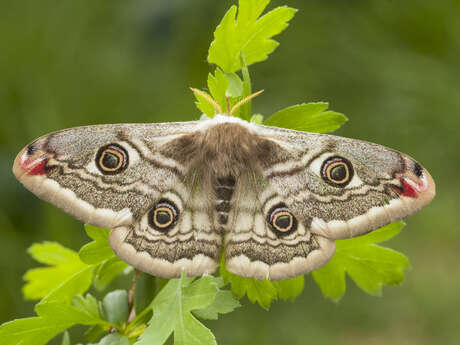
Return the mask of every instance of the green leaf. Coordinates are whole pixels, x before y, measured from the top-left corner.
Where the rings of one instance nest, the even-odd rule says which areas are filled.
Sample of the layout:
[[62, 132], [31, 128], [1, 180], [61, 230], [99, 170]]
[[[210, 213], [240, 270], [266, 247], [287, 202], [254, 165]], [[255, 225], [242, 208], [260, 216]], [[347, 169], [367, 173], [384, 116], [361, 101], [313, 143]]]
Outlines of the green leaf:
[[240, 299], [247, 295], [248, 299], [253, 303], [257, 302], [264, 309], [268, 310], [272, 301], [277, 299], [278, 291], [274, 284], [268, 280], [260, 281], [250, 278], [245, 278], [234, 274], [228, 271], [225, 267], [224, 257], [221, 259], [220, 274], [226, 283], [230, 281], [232, 292]]
[[94, 286], [97, 290], [101, 291], [107, 288], [107, 287], [116, 277], [129, 268], [130, 270], [133, 268], [126, 263], [115, 256], [105, 261], [97, 267], [95, 274], [94, 281]]
[[[212, 73], [209, 73], [207, 83], [210, 92], [214, 100], [217, 101], [222, 109], [226, 109], [226, 96], [229, 82], [224, 72], [217, 67], [213, 75]], [[214, 115], [214, 107], [212, 110], [212, 115]]]
[[304, 277], [302, 276], [296, 277], [292, 279], [282, 281], [272, 282], [268, 280], [259, 281], [252, 278], [247, 278], [236, 275], [226, 270], [224, 257], [222, 257], [220, 268], [220, 274], [224, 280], [225, 283], [230, 282], [232, 292], [240, 299], [246, 295], [252, 303], [257, 303], [264, 309], [269, 310], [272, 301], [276, 300], [278, 297], [282, 299], [292, 300], [302, 292], [304, 284]]
[[105, 317], [109, 322], [120, 326], [124, 324], [127, 320], [129, 315], [128, 294], [126, 290], [116, 290], [107, 294], [104, 298], [102, 302]]
[[291, 279], [272, 282], [278, 291], [278, 296], [280, 299], [293, 301], [297, 296], [301, 294], [304, 288], [304, 276], [302, 275]]
[[64, 247], [60, 244], [55, 242], [44, 242], [40, 244], [34, 244], [28, 249], [28, 253], [38, 262], [49, 266], [55, 265], [66, 264], [75, 260], [76, 258], [74, 251]]
[[228, 82], [228, 87], [226, 91], [226, 96], [231, 97], [241, 97], [243, 93], [243, 82], [236, 73], [232, 73], [226, 72], [225, 75]]
[[213, 301], [218, 291], [218, 287], [220, 283], [220, 279], [212, 276], [206, 276], [194, 281], [186, 286], [183, 286], [181, 296], [182, 294], [182, 308], [187, 311], [192, 310], [196, 310], [205, 308], [209, 306]]
[[70, 303], [72, 299], [75, 295], [82, 294], [88, 290], [92, 282], [93, 270], [94, 269], [90, 266], [83, 267], [73, 275], [59, 285], [41, 300], [39, 303], [54, 301], [61, 301], [66, 303]]
[[98, 264], [105, 260], [109, 259], [115, 256], [109, 244], [108, 239], [111, 229], [105, 229], [85, 224], [85, 229], [89, 237], [91, 237], [94, 241], [87, 244], [82, 247], [79, 252], [80, 259], [87, 264]]
[[175, 329], [174, 334], [174, 345], [191, 345], [216, 344], [215, 338], [211, 331], [200, 322], [190, 313], [186, 313], [183, 317], [182, 322], [178, 322]]
[[118, 258], [110, 247], [108, 239], [111, 231], [110, 229], [100, 228], [91, 225], [85, 224], [85, 230], [90, 238], [94, 240], [81, 248], [79, 252], [80, 259], [87, 264], [92, 265], [97, 265], [94, 278], [94, 286], [99, 290], [105, 289], [111, 281], [125, 270], [125, 269], [130, 266]]
[[44, 318], [49, 322], [59, 324], [67, 324], [71, 325], [78, 324], [86, 325], [103, 324], [107, 324], [107, 322], [94, 315], [89, 313], [85, 310], [82, 310], [72, 305], [54, 301], [52, 302], [47, 302], [38, 304], [35, 309], [38, 315]]
[[241, 305], [234, 297], [231, 291], [227, 291], [219, 291], [216, 296], [214, 302], [208, 307], [204, 309], [192, 311], [196, 316], [200, 318], [205, 319], [218, 320], [218, 314], [226, 314], [231, 312], [237, 308], [241, 306]]
[[[198, 93], [197, 92], [193, 92], [194, 95], [197, 101], [196, 100], [195, 104], [200, 111], [210, 117], [214, 117], [215, 112], [215, 108], [213, 104], [207, 99]], [[202, 91], [203, 93], [207, 94], [206, 92]], [[209, 94], [207, 95], [212, 98]]]
[[214, 33], [214, 39], [210, 46], [208, 56], [208, 61], [217, 65], [225, 72], [234, 72], [240, 70], [242, 66], [241, 56], [244, 55], [247, 66], [257, 62], [263, 61], [278, 47], [278, 43], [271, 38], [280, 33], [287, 27], [288, 23], [295, 14], [296, 10], [288, 7], [279, 7], [269, 12], [259, 19], [259, 17], [262, 13], [270, 0], [239, 0], [238, 16], [236, 19], [237, 7], [233, 6], [229, 9], [220, 23], [217, 27]]
[[73, 305], [77, 308], [85, 312], [92, 317], [96, 319], [101, 319], [101, 316], [99, 310], [99, 304], [96, 298], [92, 296], [92, 295], [88, 293], [84, 298], [82, 295], [78, 295], [74, 297], [73, 301]]
[[76, 305], [71, 305], [72, 298], [76, 295], [84, 293], [91, 285], [93, 273], [93, 267], [82, 262], [77, 253], [56, 243], [46, 242], [42, 244], [35, 244], [28, 251], [37, 261], [54, 266], [29, 270], [25, 275], [27, 282], [23, 289], [26, 298], [36, 298], [45, 297], [34, 307], [38, 317], [20, 319], [0, 325], [0, 344], [40, 345], [45, 344], [57, 335], [75, 324], [91, 325], [96, 324], [105, 324], [106, 322], [102, 320], [90, 309], [94, 301], [90, 298], [77, 300]]
[[[85, 272], [85, 278], [93, 273], [86, 273], [88, 266], [80, 260], [79, 256], [75, 251], [68, 249], [57, 243], [47, 242], [40, 244], [35, 244], [30, 247], [29, 252], [37, 261], [53, 266], [30, 269], [25, 273], [24, 278], [27, 282], [23, 288], [23, 293], [26, 299], [39, 299], [51, 293], [68, 281], [78, 278], [80, 273]], [[85, 290], [90, 286], [87, 283]], [[65, 293], [62, 295], [70, 295]]]
[[45, 345], [50, 340], [60, 333], [76, 324], [89, 325], [99, 324], [104, 325], [108, 323], [96, 317], [92, 314], [75, 306], [58, 301], [42, 302], [36, 306], [36, 311], [39, 316], [30, 318], [18, 319], [4, 324], [0, 326], [0, 345]]
[[154, 309], [154, 313], [145, 332], [141, 335], [136, 345], [162, 345], [173, 332], [175, 345], [182, 344], [205, 344], [209, 345], [216, 344], [215, 339], [210, 330], [200, 323], [190, 312], [205, 309], [212, 305], [219, 291], [219, 287], [222, 283], [221, 279], [211, 276], [206, 276], [198, 279], [188, 278], [184, 275], [179, 279], [171, 279], [158, 294], [150, 306]]
[[363, 290], [369, 294], [374, 295], [381, 295], [383, 285], [398, 285], [404, 280], [404, 270], [409, 267], [408, 259], [402, 254], [396, 251], [374, 244], [390, 239], [399, 233], [404, 226], [404, 222], [396, 222], [363, 236], [350, 239], [337, 241], [337, 249], [332, 259], [323, 267], [317, 270], [312, 273], [314, 279], [321, 289], [324, 296], [334, 300], [338, 300], [344, 295], [346, 287], [345, 276], [347, 272], [357, 285]]
[[346, 289], [346, 271], [344, 267], [340, 264], [340, 260], [335, 260], [335, 255], [337, 255], [337, 250], [336, 252], [330, 261], [324, 266], [312, 272], [312, 276], [317, 284], [320, 288], [324, 296], [329, 298], [335, 301], [339, 301], [345, 293]]
[[243, 82], [236, 73], [225, 73], [217, 67], [214, 73], [215, 74], [209, 73], [207, 82], [210, 94], [200, 89], [198, 93], [194, 90], [194, 95], [197, 100], [196, 104], [198, 109], [210, 117], [213, 117], [216, 112], [219, 112], [209, 100], [204, 95], [208, 96], [215, 100], [219, 104], [221, 113], [227, 113], [230, 106], [230, 108], [240, 100], [243, 92]]
[[269, 280], [260, 281], [250, 278], [246, 278], [230, 274], [234, 276], [231, 279], [231, 288], [233, 293], [240, 299], [246, 294], [251, 303], [258, 303], [263, 309], [269, 310], [272, 301], [277, 299], [278, 295], [278, 291], [276, 287]]
[[348, 120], [343, 114], [325, 110], [328, 108], [328, 103], [320, 102], [317, 103], [310, 103], [291, 106], [275, 113], [268, 118], [264, 123], [265, 125], [304, 131], [322, 133], [330, 132], [337, 129]]
[[101, 339], [99, 343], [96, 345], [129, 345], [131, 344], [128, 338], [123, 336], [118, 333], [113, 333], [115, 334], [110, 334]]
[[26, 318], [14, 320], [3, 324], [0, 327], [0, 345], [45, 345], [54, 337], [68, 328], [73, 325], [49, 322], [46, 318], [38, 317], [32, 317], [30, 318]]

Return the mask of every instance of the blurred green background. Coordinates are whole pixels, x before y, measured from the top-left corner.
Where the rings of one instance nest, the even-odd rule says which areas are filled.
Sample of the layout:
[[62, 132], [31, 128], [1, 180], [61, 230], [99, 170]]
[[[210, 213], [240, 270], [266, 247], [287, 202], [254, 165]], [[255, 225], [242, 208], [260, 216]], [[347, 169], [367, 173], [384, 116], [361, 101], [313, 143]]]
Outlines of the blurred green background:
[[[325, 300], [310, 276], [303, 294], [294, 303], [278, 302], [267, 312], [245, 301], [245, 306], [217, 321], [207, 323], [221, 344], [446, 344], [460, 343], [459, 293], [460, 289], [458, 211], [460, 157], [459, 151], [460, 107], [460, 1], [314, 0], [274, 0], [271, 7], [285, 4], [300, 9], [287, 31], [278, 37], [281, 45], [268, 61], [251, 67], [255, 90], [265, 88], [265, 93], [254, 101], [254, 111], [269, 114], [286, 106], [307, 101], [329, 101], [332, 109], [346, 114], [351, 120], [335, 134], [367, 140], [392, 147], [416, 158], [431, 172], [437, 184], [437, 197], [429, 207], [408, 219], [408, 225], [401, 234], [386, 245], [403, 252], [410, 258], [412, 266], [402, 287], [385, 287], [383, 297], [367, 296], [349, 280], [345, 297], [338, 304]], [[39, 200], [19, 184], [12, 175], [11, 168], [16, 153], [30, 141], [48, 132], [73, 126], [102, 123], [180, 121], [199, 118], [189, 86], [204, 87], [209, 67], [205, 59], [213, 30], [232, 1], [191, 0], [79, 0], [1, 0], [0, 5], [0, 186], [0, 323], [18, 317], [32, 316], [33, 303], [22, 300], [21, 290], [23, 272], [35, 265], [25, 251], [34, 242], [47, 240], [60, 242], [76, 250], [88, 240], [81, 224], [57, 209]]]

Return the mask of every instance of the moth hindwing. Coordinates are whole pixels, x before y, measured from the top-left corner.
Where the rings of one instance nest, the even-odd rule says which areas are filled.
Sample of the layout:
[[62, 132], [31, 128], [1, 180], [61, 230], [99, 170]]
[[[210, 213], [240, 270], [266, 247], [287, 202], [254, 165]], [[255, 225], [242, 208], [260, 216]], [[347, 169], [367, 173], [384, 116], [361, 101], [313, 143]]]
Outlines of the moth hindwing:
[[193, 277], [211, 273], [218, 267], [221, 250], [225, 251], [227, 269], [233, 273], [257, 279], [285, 279], [309, 272], [325, 264], [333, 255], [336, 240], [361, 235], [411, 214], [428, 204], [435, 195], [435, 185], [429, 173], [417, 162], [406, 155], [379, 145], [347, 138], [282, 129], [255, 124], [225, 115], [216, 115], [212, 120], [153, 124], [125, 124], [78, 127], [52, 133], [35, 140], [17, 155], [13, 168], [14, 175], [33, 193], [87, 223], [112, 229], [109, 243], [118, 256], [138, 269], [160, 277], [179, 277], [183, 270]]

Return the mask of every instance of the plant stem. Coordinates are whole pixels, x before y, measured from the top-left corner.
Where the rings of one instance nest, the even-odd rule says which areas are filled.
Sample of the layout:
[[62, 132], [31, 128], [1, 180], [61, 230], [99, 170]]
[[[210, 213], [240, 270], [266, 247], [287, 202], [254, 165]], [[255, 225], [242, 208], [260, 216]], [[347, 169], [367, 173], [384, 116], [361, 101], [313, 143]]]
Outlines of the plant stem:
[[[243, 91], [242, 100], [250, 95], [251, 95], [252, 91], [251, 81], [249, 71], [244, 56], [244, 55], [241, 51], [241, 55], [240, 57], [242, 66], [241, 73], [242, 71], [243, 81]], [[241, 114], [243, 118], [244, 119], [249, 121], [250, 118], [252, 114], [251, 102], [247, 102], [246, 104], [241, 107]]]
[[128, 323], [132, 321], [136, 316], [136, 313], [134, 303], [134, 299], [137, 282], [137, 281], [139, 277], [142, 272], [136, 269], [135, 270], [131, 286], [128, 293], [128, 304], [130, 311], [129, 317], [128, 319]]

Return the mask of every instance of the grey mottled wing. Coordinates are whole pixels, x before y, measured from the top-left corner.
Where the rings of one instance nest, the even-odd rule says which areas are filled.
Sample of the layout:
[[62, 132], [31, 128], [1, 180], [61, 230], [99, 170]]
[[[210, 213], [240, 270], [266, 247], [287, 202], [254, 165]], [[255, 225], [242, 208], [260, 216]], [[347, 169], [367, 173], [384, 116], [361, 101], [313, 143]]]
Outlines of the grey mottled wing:
[[[163, 277], [179, 276], [181, 270], [186, 269], [190, 276], [213, 272], [219, 263], [221, 240], [215, 229], [213, 218], [205, 201], [209, 199], [205, 188], [196, 188], [197, 181], [190, 169], [187, 157], [177, 160], [171, 143], [196, 130], [197, 122], [180, 123], [103, 125], [80, 127], [56, 132], [38, 139], [23, 150], [16, 159], [13, 170], [20, 181], [29, 189], [41, 198], [52, 203], [84, 222], [98, 226], [114, 229], [110, 237], [110, 243], [116, 254], [130, 264], [146, 272]], [[152, 216], [164, 221], [156, 227], [152, 226]], [[167, 216], [171, 216], [172, 222], [168, 225]]]
[[251, 173], [238, 182], [229, 219], [228, 232], [225, 237], [226, 266], [231, 272], [248, 277], [276, 280], [288, 278], [309, 272], [325, 264], [332, 256], [335, 249], [335, 240], [361, 235], [389, 223], [406, 217], [429, 203], [435, 194], [435, 186], [430, 174], [417, 162], [405, 155], [382, 146], [362, 141], [327, 135], [302, 132], [252, 124], [251, 130], [258, 136], [253, 161], [249, 169]]
[[435, 194], [435, 185], [429, 173], [418, 163], [402, 153], [371, 143], [328, 135], [301, 132], [253, 124], [225, 115], [216, 115], [211, 121], [178, 123], [92, 126], [60, 131], [40, 138], [20, 152], [14, 163], [13, 171], [20, 181], [34, 193], [87, 223], [114, 229], [110, 238], [111, 247], [122, 259], [146, 272], [163, 277], [177, 277], [184, 268], [190, 276], [213, 272], [219, 264], [222, 234], [224, 234], [227, 269], [237, 274], [258, 279], [284, 279], [311, 271], [326, 263], [332, 255], [335, 247], [334, 240], [363, 234], [386, 224], [406, 217], [429, 203]]
[[289, 231], [280, 231], [273, 226], [269, 215], [285, 208], [285, 201], [262, 177], [257, 175], [242, 177], [236, 187], [232, 210], [229, 215], [228, 232], [225, 237], [225, 250], [226, 266], [229, 271], [236, 274], [261, 280], [265, 279], [276, 280], [286, 279], [307, 273], [321, 266], [331, 258], [335, 250], [335, 241], [314, 234], [310, 231], [308, 217], [306, 221], [300, 216], [296, 216], [294, 227]]
[[[267, 158], [259, 161], [263, 176], [294, 213], [305, 221], [311, 232], [331, 239], [341, 239], [357, 236], [408, 216], [423, 207], [431, 201], [435, 193], [435, 185], [431, 176], [421, 165], [411, 158], [397, 151], [372, 143], [330, 135], [309, 133], [264, 126], [257, 126], [257, 133], [270, 142]], [[332, 183], [324, 178], [326, 167], [333, 165], [336, 159], [342, 159], [350, 170], [349, 180], [341, 184]]]

